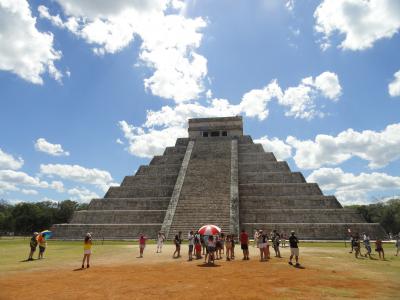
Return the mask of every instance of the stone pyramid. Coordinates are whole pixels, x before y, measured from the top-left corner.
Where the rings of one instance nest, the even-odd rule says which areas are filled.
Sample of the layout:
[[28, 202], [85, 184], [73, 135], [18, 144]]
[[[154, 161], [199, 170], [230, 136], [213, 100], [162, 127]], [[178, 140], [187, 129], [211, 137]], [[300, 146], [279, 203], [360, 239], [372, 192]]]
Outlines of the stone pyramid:
[[255, 144], [250, 136], [243, 134], [242, 116], [234, 117], [189, 119], [189, 137], [177, 139], [175, 146], [166, 148], [163, 155], [154, 157], [148, 165], [140, 167], [134, 176], [126, 176], [119, 187], [110, 187], [104, 198], [91, 200], [88, 210], [75, 212], [70, 224], [54, 224], [55, 237], [61, 239], [74, 239], [82, 237], [86, 232], [92, 232], [95, 238], [114, 239], [136, 239], [141, 232], [152, 238], [161, 230], [171, 239], [177, 232], [182, 231], [185, 236], [188, 231], [197, 229], [205, 224], [215, 224], [221, 227], [224, 232], [237, 233], [243, 228], [250, 232], [260, 228], [269, 231], [276, 229], [287, 234], [293, 229], [301, 239], [343, 239], [348, 237], [348, 228], [353, 232], [367, 232], [372, 238], [381, 237], [385, 234], [381, 226], [376, 223], [367, 223], [362, 216], [353, 210], [343, 208], [334, 196], [324, 196], [317, 183], [307, 183], [300, 172], [292, 172], [285, 161], [277, 161], [273, 153], [265, 152], [261, 144]]

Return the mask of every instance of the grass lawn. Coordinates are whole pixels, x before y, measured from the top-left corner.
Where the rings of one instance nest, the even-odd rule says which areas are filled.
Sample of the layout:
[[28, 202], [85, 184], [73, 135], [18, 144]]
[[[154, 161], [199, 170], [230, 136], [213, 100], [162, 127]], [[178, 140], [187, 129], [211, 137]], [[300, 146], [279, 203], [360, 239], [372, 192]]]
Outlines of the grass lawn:
[[[94, 241], [91, 269], [80, 270], [83, 249], [82, 242], [49, 240], [44, 260], [25, 261], [29, 252], [29, 239], [0, 239], [0, 299], [32, 299], [38, 296], [50, 299], [188, 299], [228, 299], [264, 299], [268, 298], [291, 299], [344, 299], [349, 298], [378, 299], [395, 299], [399, 297], [400, 277], [400, 257], [394, 257], [395, 249], [393, 244], [384, 246], [386, 256], [386, 260], [379, 260], [375, 253], [372, 260], [365, 258], [356, 259], [342, 243], [300, 243], [300, 254], [301, 270], [288, 265], [289, 248], [281, 249], [283, 259], [276, 258], [271, 254], [271, 259], [267, 262], [258, 262], [258, 248], [250, 247], [251, 261], [242, 261], [240, 247], [236, 247], [236, 260], [229, 262], [220, 259], [216, 263], [217, 267], [204, 267], [203, 260], [187, 261], [187, 245], [182, 245], [182, 259], [171, 259], [175, 247], [169, 243], [165, 245], [161, 254], [155, 254], [155, 243], [149, 243], [145, 250], [144, 258], [139, 259], [137, 242], [129, 241]], [[31, 289], [32, 284], [37, 288]]]

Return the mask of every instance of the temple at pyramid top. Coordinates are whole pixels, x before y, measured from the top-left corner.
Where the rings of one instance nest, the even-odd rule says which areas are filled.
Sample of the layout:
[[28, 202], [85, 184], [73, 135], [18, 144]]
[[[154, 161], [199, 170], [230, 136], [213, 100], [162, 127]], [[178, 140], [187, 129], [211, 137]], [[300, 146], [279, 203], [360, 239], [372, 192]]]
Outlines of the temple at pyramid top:
[[266, 152], [261, 144], [254, 143], [250, 135], [243, 134], [243, 121], [241, 115], [235, 117], [190, 119], [188, 129], [189, 137], [178, 138], [174, 146], [166, 147], [163, 154], [154, 156], [148, 164], [140, 166], [135, 174], [125, 176], [120, 186], [111, 186], [102, 199], [94, 199], [90, 202], [88, 210], [75, 212], [70, 223], [54, 225], [54, 238], [71, 239], [78, 239], [87, 232], [92, 232], [95, 238], [114, 239], [132, 239], [143, 233], [150, 237], [156, 237], [158, 232], [162, 232], [170, 239], [180, 231], [185, 234], [191, 230], [195, 231], [205, 224], [214, 224], [220, 226], [225, 233], [238, 234], [241, 228], [253, 233], [257, 228], [269, 232], [275, 229], [288, 235], [294, 229], [300, 239], [341, 239], [348, 238], [348, 232], [366, 232], [371, 238], [382, 237], [385, 233], [378, 223], [369, 223], [355, 210], [343, 208], [335, 196], [324, 195], [317, 183], [308, 183], [302, 173], [291, 170], [287, 162], [277, 160], [273, 152]]
[[189, 119], [189, 129], [188, 127], [189, 138], [208, 137], [216, 137], [223, 136], [234, 137], [238, 137], [243, 136], [243, 122], [241, 116], [236, 116], [234, 117], [206, 118], [199, 118]]

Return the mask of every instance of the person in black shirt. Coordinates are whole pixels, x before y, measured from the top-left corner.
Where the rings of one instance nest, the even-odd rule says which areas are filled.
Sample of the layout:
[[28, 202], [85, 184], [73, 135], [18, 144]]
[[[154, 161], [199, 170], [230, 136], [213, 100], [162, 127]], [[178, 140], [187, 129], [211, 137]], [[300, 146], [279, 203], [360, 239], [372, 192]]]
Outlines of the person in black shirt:
[[291, 231], [291, 235], [289, 238], [289, 242], [291, 254], [290, 257], [289, 264], [293, 266], [292, 261], [293, 256], [295, 256], [296, 264], [297, 267], [301, 265], [298, 263], [299, 251], [298, 245], [299, 241], [295, 235], [295, 231]]

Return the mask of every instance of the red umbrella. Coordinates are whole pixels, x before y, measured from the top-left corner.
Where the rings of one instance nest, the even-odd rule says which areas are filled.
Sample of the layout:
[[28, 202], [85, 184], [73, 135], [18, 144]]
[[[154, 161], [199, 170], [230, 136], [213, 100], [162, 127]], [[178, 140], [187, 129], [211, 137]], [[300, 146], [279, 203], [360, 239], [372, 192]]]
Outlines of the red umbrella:
[[220, 233], [222, 229], [215, 225], [212, 225], [208, 224], [210, 225], [205, 225], [203, 226], [198, 230], [199, 234], [204, 235], [216, 235]]

